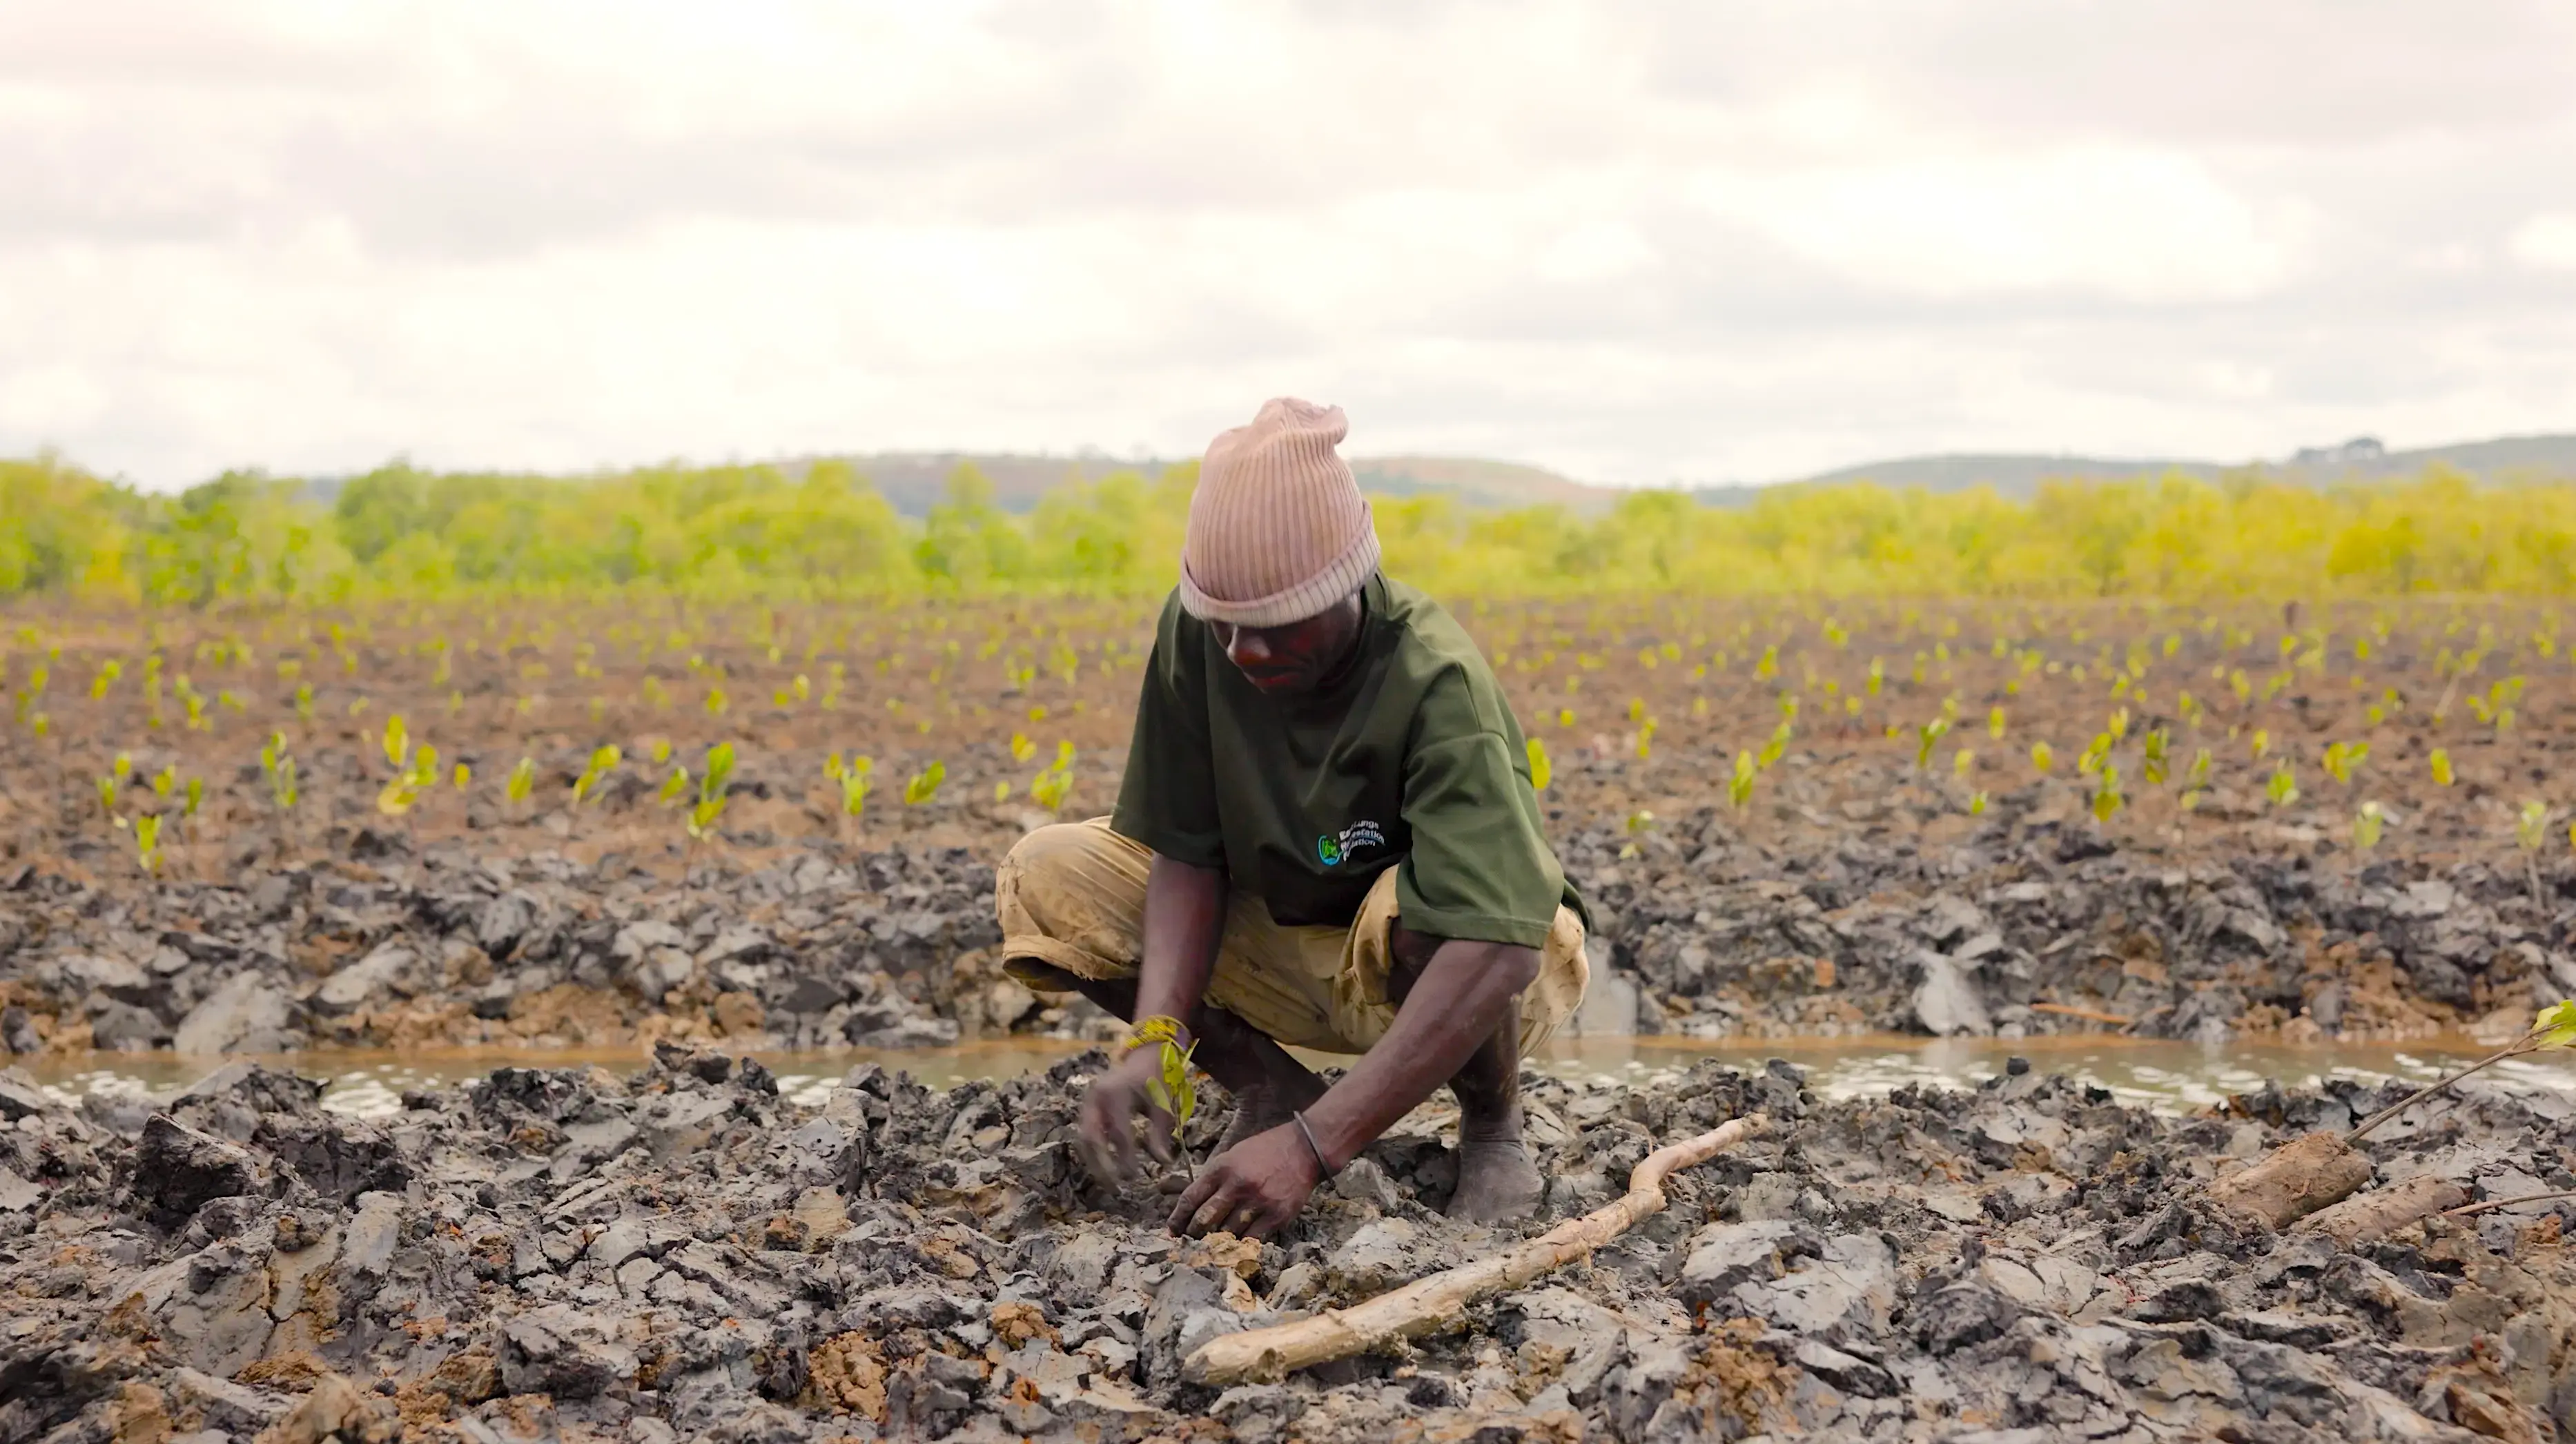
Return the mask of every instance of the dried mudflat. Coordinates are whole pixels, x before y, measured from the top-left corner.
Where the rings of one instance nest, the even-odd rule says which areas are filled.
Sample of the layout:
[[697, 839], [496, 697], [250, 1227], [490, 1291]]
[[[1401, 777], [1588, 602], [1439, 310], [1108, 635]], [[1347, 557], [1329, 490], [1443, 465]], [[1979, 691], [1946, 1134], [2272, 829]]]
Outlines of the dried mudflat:
[[[1438, 1108], [1421, 1109], [1323, 1190], [1285, 1237], [1266, 1243], [1165, 1234], [1153, 1185], [1101, 1188], [1072, 1161], [1067, 1134], [1093, 1052], [1038, 1075], [935, 1092], [871, 1064], [810, 1107], [782, 1101], [760, 1065], [674, 1043], [637, 1075], [504, 1068], [467, 1087], [418, 1093], [383, 1121], [324, 1113], [310, 1083], [244, 1063], [158, 1102], [93, 1096], [74, 1111], [15, 1081], [0, 1093], [0, 1440], [902, 1438], [1481, 1440], [1816, 1438], [2027, 1440], [2563, 1439], [2576, 1411], [2576, 1205], [2538, 1203], [2410, 1223], [2372, 1239], [2297, 1224], [2278, 1234], [2211, 1203], [2204, 1185], [2296, 1135], [2344, 1126], [2384, 1100], [2373, 1090], [2251, 1094], [2203, 1117], [2159, 1117], [2035, 1071], [1976, 1089], [1825, 1102], [1785, 1063], [1747, 1074], [1710, 1065], [1639, 1090], [1531, 1079], [1531, 1134], [1551, 1182], [1542, 1219], [1501, 1231], [1449, 1223]], [[1650, 1149], [1750, 1112], [1772, 1121], [1766, 1135], [1672, 1179], [1669, 1206], [1584, 1262], [1484, 1302], [1401, 1349], [1219, 1391], [1189, 1381], [1184, 1362], [1206, 1340], [1372, 1296], [1607, 1203]], [[2436, 1175], [2478, 1199], [2576, 1187], [2576, 1108], [2556, 1096], [2518, 1099], [2477, 1086], [2369, 1136], [2373, 1194]], [[1201, 1154], [1226, 1119], [1220, 1102], [1191, 1125]]]
[[[1556, 845], [1594, 909], [1594, 993], [1582, 1029], [1714, 1039], [1895, 1033], [2024, 1037], [2111, 1029], [2205, 1042], [2420, 1038], [2456, 1031], [2519, 1032], [2536, 1007], [2576, 991], [2576, 872], [2271, 846], [2223, 854], [2151, 846], [2074, 812], [2069, 788], [2038, 785], [1994, 798], [1987, 814], [1940, 846], [1871, 829], [1771, 831], [1735, 813], [1703, 807], [1637, 832], [1612, 822], [1567, 832]], [[0, 1051], [61, 1054], [87, 1050], [262, 1054], [331, 1046], [634, 1047], [669, 1040], [752, 1050], [919, 1046], [1015, 1035], [1099, 1038], [1111, 1024], [1093, 1009], [1036, 997], [1001, 973], [990, 864], [1015, 833], [970, 846], [898, 843], [869, 851], [818, 838], [680, 869], [646, 867], [623, 853], [483, 852], [468, 838], [416, 847], [402, 834], [359, 830], [328, 860], [248, 866], [223, 883], [93, 877], [50, 863], [0, 869]]]

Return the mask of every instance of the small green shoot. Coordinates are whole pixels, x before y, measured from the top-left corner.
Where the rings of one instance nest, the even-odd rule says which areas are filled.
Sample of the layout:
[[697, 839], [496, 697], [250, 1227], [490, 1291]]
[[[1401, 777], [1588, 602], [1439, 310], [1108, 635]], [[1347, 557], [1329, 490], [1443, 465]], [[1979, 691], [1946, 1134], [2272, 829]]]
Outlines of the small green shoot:
[[1185, 1050], [1178, 1045], [1177, 1025], [1171, 1018], [1155, 1017], [1138, 1024], [1133, 1035], [1136, 1046], [1154, 1045], [1159, 1048], [1159, 1074], [1146, 1084], [1149, 1099], [1172, 1118], [1171, 1139], [1174, 1150], [1186, 1165], [1190, 1163], [1184, 1140], [1185, 1128], [1195, 1115], [1198, 1101], [1190, 1068], [1195, 1052], [1196, 1040]]
[[692, 841], [702, 841], [713, 836], [728, 803], [728, 794], [735, 761], [735, 750], [729, 742], [714, 744], [705, 757], [705, 770], [698, 783], [697, 800], [686, 816], [686, 830]]
[[2098, 823], [2107, 825], [2123, 804], [2124, 798], [2120, 788], [2120, 774], [2117, 766], [2105, 764], [2101, 769], [2095, 790], [2090, 801], [2091, 810]]
[[576, 805], [594, 798], [606, 778], [622, 761], [622, 751], [616, 744], [603, 744], [592, 753], [584, 770], [572, 785], [572, 798]]

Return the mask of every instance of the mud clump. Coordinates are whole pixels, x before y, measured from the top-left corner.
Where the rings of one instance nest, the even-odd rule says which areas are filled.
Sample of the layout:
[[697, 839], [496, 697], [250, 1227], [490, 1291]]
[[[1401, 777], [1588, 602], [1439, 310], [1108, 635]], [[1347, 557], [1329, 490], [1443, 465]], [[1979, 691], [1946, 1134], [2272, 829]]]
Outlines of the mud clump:
[[[1528, 1079], [1530, 1137], [1550, 1182], [1542, 1218], [1496, 1230], [1443, 1218], [1443, 1108], [1419, 1109], [1324, 1190], [1280, 1240], [1176, 1239], [1159, 1229], [1162, 1193], [1100, 1188], [1074, 1162], [1068, 1136], [1096, 1051], [1032, 1076], [941, 1091], [864, 1064], [813, 1107], [785, 1100], [757, 1063], [670, 1043], [642, 1071], [504, 1069], [374, 1122], [325, 1113], [308, 1083], [245, 1063], [147, 1108], [29, 1106], [0, 1141], [0, 1438], [469, 1439], [1195, 1438], [1366, 1440], [1926, 1439], [2576, 1439], [2575, 1206], [2543, 1202], [2415, 1221], [2361, 1243], [2297, 1225], [2277, 1232], [2209, 1199], [2208, 1186], [2276, 1146], [2393, 1101], [2395, 1090], [2262, 1091], [2200, 1117], [2157, 1116], [2061, 1078], [2022, 1071], [1978, 1088], [1825, 1101], [1786, 1063], [1748, 1074], [1714, 1066], [1634, 1089]], [[1667, 1183], [1671, 1205], [1577, 1265], [1471, 1307], [1449, 1327], [1402, 1349], [1218, 1391], [1188, 1383], [1183, 1364], [1207, 1340], [1333, 1307], [1485, 1255], [1614, 1198], [1650, 1148], [1758, 1110], [1772, 1131]], [[2365, 1197], [2434, 1176], [2481, 1200], [2576, 1185], [2576, 1108], [2470, 1085], [2457, 1105], [2374, 1133]], [[1227, 1121], [1219, 1099], [1189, 1129], [1201, 1157]]]
[[[1104, 1040], [1116, 1025], [1085, 1002], [1037, 996], [1002, 972], [991, 866], [1018, 834], [1003, 830], [970, 847], [898, 844], [874, 851], [811, 838], [685, 870], [610, 853], [593, 860], [382, 837], [377, 846], [305, 865], [249, 864], [229, 883], [82, 877], [25, 866], [1, 875], [0, 1046], [17, 1053], [90, 1049], [255, 1055], [315, 1046], [645, 1046], [664, 1040], [734, 1049], [905, 1048], [1016, 1034]], [[1634, 832], [1620, 822], [1566, 827], [1557, 850], [1592, 907], [1595, 975], [1581, 1030], [1715, 1038], [1900, 1032], [2018, 1037], [2113, 1027], [2158, 1038], [2406, 1038], [2489, 1025], [2517, 1032], [2537, 1006], [2576, 991], [2576, 878], [2534, 894], [2523, 872], [2470, 862], [2353, 861], [2252, 847], [2169, 856], [2135, 847], [2069, 847], [2093, 835], [2056, 791], [2039, 785], [1995, 796], [1987, 814], [1937, 847], [1838, 813], [1782, 831], [1709, 807]], [[1876, 775], [1852, 762], [1853, 787]]]

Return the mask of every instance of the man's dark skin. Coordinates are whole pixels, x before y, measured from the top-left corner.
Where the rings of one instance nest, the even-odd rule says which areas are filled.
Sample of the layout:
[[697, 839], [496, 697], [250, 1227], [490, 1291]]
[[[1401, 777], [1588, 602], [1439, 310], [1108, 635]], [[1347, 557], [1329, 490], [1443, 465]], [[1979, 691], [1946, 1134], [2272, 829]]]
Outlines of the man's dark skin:
[[[1326, 1171], [1290, 1117], [1302, 1109], [1315, 1141], [1335, 1171], [1445, 1082], [1462, 1108], [1458, 1182], [1448, 1211], [1454, 1217], [1483, 1221], [1522, 1216], [1535, 1204], [1544, 1184], [1521, 1143], [1522, 1115], [1518, 1095], [1520, 995], [1541, 971], [1538, 950], [1509, 944], [1437, 937], [1394, 926], [1389, 991], [1398, 1013], [1385, 1036], [1330, 1089], [1276, 1042], [1202, 998], [1221, 938], [1228, 874], [1157, 856], [1151, 864], [1144, 902], [1142, 956], [1137, 979], [1097, 982], [1059, 973], [1062, 982], [1123, 1019], [1168, 1015], [1181, 1021], [1196, 1063], [1237, 1097], [1238, 1111], [1216, 1154], [1178, 1199], [1168, 1224], [1176, 1232], [1268, 1236], [1293, 1219]], [[1273, 629], [1210, 624], [1232, 663], [1265, 694], [1285, 699], [1326, 691], [1357, 662], [1365, 617], [1360, 593], [1315, 617]], [[1083, 1103], [1079, 1142], [1096, 1177], [1126, 1178], [1135, 1164], [1134, 1123], [1145, 1118], [1146, 1149], [1161, 1163], [1170, 1163], [1170, 1116], [1152, 1104], [1146, 1086], [1161, 1073], [1158, 1049], [1134, 1049], [1094, 1081]]]

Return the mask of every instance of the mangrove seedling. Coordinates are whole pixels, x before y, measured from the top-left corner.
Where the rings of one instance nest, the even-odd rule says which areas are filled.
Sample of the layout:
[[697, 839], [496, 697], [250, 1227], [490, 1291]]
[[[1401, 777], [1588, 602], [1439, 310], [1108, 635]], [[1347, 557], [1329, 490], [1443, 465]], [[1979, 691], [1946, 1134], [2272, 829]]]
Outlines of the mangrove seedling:
[[2146, 758], [2138, 766], [2138, 777], [2143, 777], [2149, 788], [2160, 788], [2166, 776], [2166, 759], [2172, 752], [2172, 739], [2164, 735], [2164, 728], [2157, 726], [2146, 731]]
[[907, 780], [904, 789], [904, 799], [907, 805], [925, 805], [934, 799], [946, 775], [943, 763], [934, 759], [924, 770]]
[[704, 774], [699, 779], [697, 800], [686, 816], [686, 829], [693, 842], [702, 841], [713, 835], [728, 804], [730, 782], [734, 767], [735, 751], [729, 741], [713, 745], [706, 754]]
[[2124, 800], [2120, 788], [2120, 776], [2118, 766], [2105, 764], [2101, 769], [2091, 801], [2091, 810], [2098, 823], [2107, 824], [2120, 808]]
[[1760, 771], [1753, 753], [1739, 750], [1735, 759], [1733, 771], [1727, 786], [1727, 793], [1730, 804], [1739, 811], [1748, 806]]
[[2380, 804], [2374, 801], [2364, 801], [2357, 810], [2351, 830], [2352, 844], [2356, 850], [2365, 853], [2374, 849], [2380, 840], [2385, 823], [2385, 814]]
[[605, 779], [622, 762], [622, 751], [616, 744], [603, 744], [592, 753], [584, 770], [572, 785], [572, 799], [576, 805], [592, 799], [598, 792]]
[[2539, 1011], [2532, 1026], [2521, 1036], [2493, 1054], [2449, 1074], [2362, 1121], [2343, 1137], [2349, 1146], [2408, 1109], [2451, 1088], [2467, 1078], [2499, 1062], [2536, 1052], [2576, 1047], [2576, 1000], [2562, 1000]]
[[1533, 735], [1526, 739], [1525, 749], [1531, 781], [1534, 791], [1545, 791], [1553, 774], [1547, 752], [1540, 738]]
[[2521, 806], [2516, 821], [2517, 842], [2525, 858], [2527, 884], [2535, 908], [2544, 907], [2536, 859], [2545, 840], [2549, 811], [2547, 804], [2538, 800], [2526, 800]]
[[1150, 1101], [1171, 1117], [1171, 1141], [1174, 1152], [1194, 1176], [1194, 1165], [1188, 1153], [1184, 1137], [1186, 1126], [1195, 1115], [1197, 1103], [1194, 1083], [1189, 1070], [1195, 1052], [1196, 1040], [1185, 1050], [1178, 1045], [1176, 1021], [1166, 1017], [1152, 1017], [1138, 1024], [1133, 1036], [1136, 1046], [1154, 1045], [1159, 1048], [1160, 1073], [1146, 1084]]
[[1057, 758], [1048, 768], [1040, 772], [1030, 785], [1030, 795], [1037, 804], [1051, 812], [1060, 809], [1069, 793], [1072, 783], [1071, 769], [1075, 751], [1071, 741], [1059, 741]]
[[296, 760], [288, 754], [283, 733], [273, 732], [261, 750], [260, 761], [269, 783], [272, 796], [281, 812], [292, 814], [299, 794]]
[[511, 804], [524, 804], [532, 793], [534, 774], [532, 758], [524, 756], [513, 767], [505, 781], [505, 797]]

